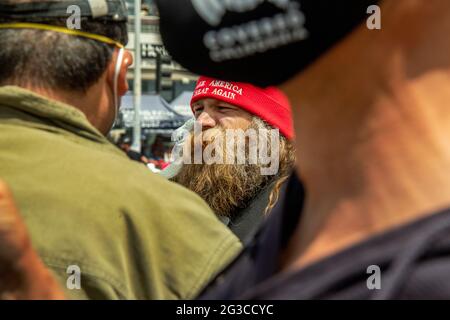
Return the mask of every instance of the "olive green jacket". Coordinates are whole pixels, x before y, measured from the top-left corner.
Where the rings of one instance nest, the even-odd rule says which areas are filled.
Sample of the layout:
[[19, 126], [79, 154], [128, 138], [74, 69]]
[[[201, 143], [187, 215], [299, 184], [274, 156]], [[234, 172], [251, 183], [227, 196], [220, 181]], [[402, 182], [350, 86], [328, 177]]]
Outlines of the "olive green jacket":
[[[18, 87], [0, 87], [0, 175], [11, 187], [30, 232], [34, 246], [47, 266], [53, 271], [70, 298], [97, 299], [193, 299], [205, 285], [234, 258], [241, 248], [240, 242], [216, 217], [198, 196], [152, 173], [143, 166], [130, 160], [91, 125], [83, 113], [68, 105], [48, 99]], [[81, 271], [81, 289], [77, 288], [73, 266]]]

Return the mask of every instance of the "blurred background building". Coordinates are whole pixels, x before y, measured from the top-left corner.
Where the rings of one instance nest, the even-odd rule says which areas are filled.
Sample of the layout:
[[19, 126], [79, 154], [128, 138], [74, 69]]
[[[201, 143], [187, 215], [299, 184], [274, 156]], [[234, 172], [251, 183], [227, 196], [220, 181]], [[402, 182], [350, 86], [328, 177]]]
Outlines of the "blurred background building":
[[[183, 124], [192, 115], [189, 104], [198, 76], [192, 74], [173, 61], [163, 46], [159, 31], [159, 19], [158, 12], [153, 0], [141, 0], [141, 75], [142, 79], [141, 86], [142, 91], [140, 115], [141, 123], [141, 150], [136, 150], [149, 159], [165, 162], [169, 162], [169, 156], [173, 143], [171, 139], [172, 132]], [[124, 141], [133, 141], [134, 111], [133, 96], [135, 67], [134, 65], [129, 69], [128, 79], [130, 91], [122, 100], [122, 105], [119, 120], [111, 135], [111, 139], [120, 147]], [[135, 50], [135, 15], [134, 0], [126, 0], [129, 13], [129, 42], [127, 49], [134, 54]]]
[[[164, 68], [167, 64], [169, 70], [172, 71], [171, 75], [166, 74], [172, 81], [172, 86], [169, 86], [167, 80], [163, 86], [162, 95], [169, 103], [185, 91], [193, 91], [197, 77], [188, 72], [176, 63], [168, 59], [167, 53], [163, 46], [159, 32], [159, 18], [156, 6], [152, 0], [141, 0], [142, 8], [141, 12], [142, 16], [141, 45], [143, 59], [142, 64], [142, 92], [145, 94], [151, 94], [157, 91], [156, 75], [157, 75], [155, 55], [159, 54], [165, 59]], [[134, 0], [127, 0], [129, 15], [129, 44], [127, 48], [134, 52]], [[132, 89], [133, 70], [132, 68], [129, 75], [130, 87]]]

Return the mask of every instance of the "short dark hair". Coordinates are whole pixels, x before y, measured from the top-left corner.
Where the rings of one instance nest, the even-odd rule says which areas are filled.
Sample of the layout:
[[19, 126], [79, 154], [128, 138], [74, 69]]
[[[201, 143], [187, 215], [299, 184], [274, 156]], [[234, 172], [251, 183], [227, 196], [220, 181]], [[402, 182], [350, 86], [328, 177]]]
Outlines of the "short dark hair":
[[[28, 29], [0, 29], [0, 85], [8, 85], [31, 86], [45, 88], [55, 88], [63, 90], [84, 92], [99, 80], [101, 76], [105, 71], [112, 57], [114, 46], [98, 41], [51, 31]], [[105, 36], [126, 45], [128, 39], [126, 22], [115, 23], [81, 18], [82, 31], [88, 32]], [[38, 23], [60, 26], [66, 26], [66, 19], [46, 19]], [[0, 23], [18, 22], [15, 20], [2, 18]], [[34, 2], [40, 0], [28, 0]]]

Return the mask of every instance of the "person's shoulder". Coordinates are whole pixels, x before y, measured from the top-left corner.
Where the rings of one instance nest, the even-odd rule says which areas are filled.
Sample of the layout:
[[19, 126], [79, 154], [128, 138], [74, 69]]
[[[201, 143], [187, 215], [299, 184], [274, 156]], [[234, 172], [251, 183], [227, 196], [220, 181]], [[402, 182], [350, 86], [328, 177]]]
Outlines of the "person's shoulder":
[[[194, 298], [203, 287], [237, 255], [241, 249], [241, 245], [237, 238], [219, 221], [202, 199], [193, 193], [150, 172], [140, 170], [137, 163], [140, 180], [115, 180], [110, 182], [120, 186], [120, 190], [114, 186], [115, 191], [103, 184], [103, 188], [89, 193], [89, 199], [81, 199], [72, 207], [65, 209], [64, 214], [44, 212], [38, 213], [41, 222], [31, 224], [38, 251], [44, 257], [47, 264], [64, 276], [65, 269], [72, 265], [79, 266], [82, 274], [82, 286], [87, 297], [97, 296], [137, 299], [185, 299]], [[86, 191], [78, 191], [85, 195]], [[48, 227], [50, 220], [52, 228]]]
[[158, 233], [164, 233], [166, 232], [171, 234], [173, 239], [190, 239], [190, 246], [202, 249], [222, 243], [226, 243], [230, 241], [237, 244], [239, 242], [233, 234], [218, 218], [202, 198], [195, 193], [176, 183], [167, 180], [159, 175], [152, 173], [148, 173], [141, 181], [142, 192], [140, 196], [144, 202], [154, 209], [152, 220], [158, 224]]
[[156, 195], [160, 199], [161, 213], [158, 217], [158, 232], [163, 240], [179, 255], [172, 255], [169, 259], [169, 264], [185, 266], [173, 271], [187, 272], [192, 275], [190, 279], [184, 278], [186, 292], [183, 298], [194, 298], [206, 285], [216, 275], [225, 268], [242, 249], [242, 244], [238, 239], [218, 218], [201, 198], [196, 194], [177, 184], [170, 182], [159, 176], [153, 179], [159, 190], [163, 190], [163, 186], [171, 189], [172, 193]]
[[218, 272], [222, 271], [242, 249], [242, 245], [236, 236], [221, 222], [204, 201], [196, 194], [191, 191], [156, 174], [147, 171], [145, 167], [138, 164], [133, 165], [134, 169], [130, 173], [131, 177], [136, 174], [135, 179], [127, 177], [130, 189], [124, 191], [128, 201], [121, 213], [128, 230], [135, 234], [134, 245], [146, 251], [142, 257], [151, 262], [153, 270], [161, 275], [166, 274], [170, 278], [163, 281], [170, 281], [170, 286], [174, 291], [169, 290], [162, 296], [166, 297], [190, 299], [195, 297], [200, 291]]

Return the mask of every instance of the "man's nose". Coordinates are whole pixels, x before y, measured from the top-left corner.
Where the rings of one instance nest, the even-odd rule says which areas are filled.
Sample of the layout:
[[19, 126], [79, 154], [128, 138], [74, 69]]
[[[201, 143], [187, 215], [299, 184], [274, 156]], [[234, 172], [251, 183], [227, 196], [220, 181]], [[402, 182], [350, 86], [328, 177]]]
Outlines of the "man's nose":
[[197, 121], [200, 125], [201, 124], [203, 130], [212, 128], [216, 126], [216, 121], [212, 115], [207, 112], [204, 111], [198, 116]]

